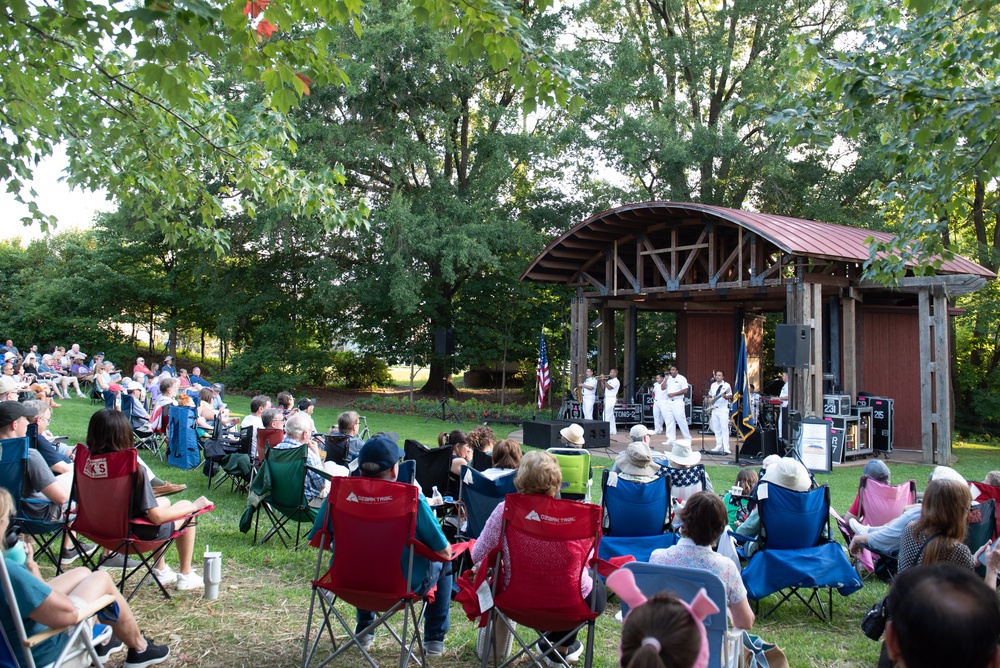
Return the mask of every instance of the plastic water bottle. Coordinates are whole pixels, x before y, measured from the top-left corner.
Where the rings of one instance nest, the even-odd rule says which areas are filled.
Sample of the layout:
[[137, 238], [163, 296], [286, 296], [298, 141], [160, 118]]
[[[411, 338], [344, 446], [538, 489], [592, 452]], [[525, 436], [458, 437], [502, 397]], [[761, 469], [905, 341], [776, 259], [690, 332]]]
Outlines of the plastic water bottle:
[[444, 501], [442, 496], [437, 486], [433, 486], [432, 491], [432, 497], [429, 505], [434, 506], [434, 507], [443, 505]]

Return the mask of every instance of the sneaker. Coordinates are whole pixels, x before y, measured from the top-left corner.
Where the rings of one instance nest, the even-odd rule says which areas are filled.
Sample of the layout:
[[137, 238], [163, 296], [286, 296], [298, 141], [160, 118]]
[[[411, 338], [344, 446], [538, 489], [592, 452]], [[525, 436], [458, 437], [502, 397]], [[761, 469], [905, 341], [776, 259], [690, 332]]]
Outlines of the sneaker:
[[358, 646], [366, 652], [370, 651], [373, 645], [374, 641], [374, 634], [369, 633], [364, 635], [358, 636]]
[[189, 574], [179, 573], [176, 574], [176, 588], [181, 591], [203, 589], [204, 587], [204, 579], [192, 570]]
[[113, 636], [105, 643], [97, 646], [95, 649], [98, 656], [102, 660], [102, 665], [107, 658], [115, 654], [128, 649], [126, 645], [119, 639]]
[[164, 645], [156, 645], [150, 639], [146, 638], [147, 646], [146, 650], [142, 652], [129, 648], [123, 668], [144, 668], [161, 663], [169, 657], [170, 651], [168, 646]]
[[143, 566], [141, 561], [130, 557], [127, 561], [127, 567], [124, 555], [120, 553], [117, 553], [100, 564], [100, 568], [112, 570], [126, 568], [130, 570]]
[[77, 392], [77, 398], [86, 398], [86, 395], [81, 392]]
[[[554, 657], [550, 654], [545, 657], [545, 661], [548, 666], [562, 666], [574, 663], [578, 661], [583, 652], [584, 648], [582, 644], [579, 640], [575, 640], [565, 652], [557, 648], [558, 657]], [[547, 641], [543, 650], [547, 648]]]
[[858, 535], [867, 535], [869, 531], [870, 527], [861, 524], [854, 518], [849, 518], [848, 524], [852, 532]]
[[444, 646], [443, 639], [439, 641], [425, 641], [424, 644], [425, 655], [431, 657], [442, 656], [444, 652]]
[[173, 571], [170, 566], [165, 564], [164, 568], [162, 570], [154, 567], [153, 572], [160, 584], [165, 585], [163, 586], [175, 583], [178, 579], [178, 574]]
[[67, 566], [72, 564], [83, 555], [88, 557], [94, 553], [99, 547], [93, 544], [81, 543], [80, 548], [72, 547], [68, 549], [62, 548], [60, 556], [60, 562], [62, 566]]

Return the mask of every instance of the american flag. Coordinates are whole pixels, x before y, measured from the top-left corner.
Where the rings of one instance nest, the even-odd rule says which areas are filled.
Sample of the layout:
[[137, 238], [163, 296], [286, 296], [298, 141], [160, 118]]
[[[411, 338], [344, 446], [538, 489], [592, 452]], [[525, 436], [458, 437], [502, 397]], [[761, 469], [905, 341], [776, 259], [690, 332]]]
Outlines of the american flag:
[[538, 408], [542, 408], [545, 401], [545, 395], [551, 384], [548, 359], [544, 333], [541, 333], [540, 347], [537, 365], [537, 377], [538, 393], [537, 402]]

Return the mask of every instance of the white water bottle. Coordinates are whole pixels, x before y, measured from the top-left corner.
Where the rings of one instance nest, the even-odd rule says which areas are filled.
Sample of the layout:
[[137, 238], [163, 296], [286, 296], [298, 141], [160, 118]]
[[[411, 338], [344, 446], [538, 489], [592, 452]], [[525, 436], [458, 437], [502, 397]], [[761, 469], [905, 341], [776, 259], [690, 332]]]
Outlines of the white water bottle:
[[437, 486], [433, 486], [432, 491], [432, 497], [429, 505], [434, 506], [434, 507], [443, 505], [444, 501], [442, 496]]
[[218, 598], [221, 579], [221, 552], [209, 552], [206, 544], [206, 550], [204, 554], [203, 577], [205, 591], [204, 598], [207, 600], [214, 600]]

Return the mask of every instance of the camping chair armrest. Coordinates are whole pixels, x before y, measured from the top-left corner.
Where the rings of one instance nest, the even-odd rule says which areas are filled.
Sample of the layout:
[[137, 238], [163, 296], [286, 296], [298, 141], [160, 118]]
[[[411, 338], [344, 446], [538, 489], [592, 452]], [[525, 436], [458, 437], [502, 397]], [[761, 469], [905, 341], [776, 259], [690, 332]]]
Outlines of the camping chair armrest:
[[[79, 619], [78, 623], [87, 619], [95, 615], [101, 610], [115, 603], [115, 597], [106, 593], [79, 610]], [[29, 648], [33, 648], [48, 639], [65, 631], [70, 627], [66, 627], [46, 629], [29, 637], [25, 640], [24, 645]]]
[[[176, 519], [172, 520], [175, 525], [179, 525], [175, 528], [179, 529], [185, 526], [197, 516], [213, 511], [215, 508], [214, 504], [211, 504], [207, 507]], [[145, 518], [134, 518], [129, 520], [130, 524], [149, 526], [162, 526], [159, 524], [155, 524], [147, 519]]]
[[328, 481], [332, 480], [334, 476], [328, 472], [324, 469], [311, 466], [307, 465], [304, 467], [310, 472], [315, 473], [323, 478]]
[[431, 561], [444, 562], [452, 562], [465, 552], [471, 550], [474, 540], [454, 544], [450, 545], [452, 553], [450, 558], [446, 558], [437, 553], [421, 542], [412, 539], [409, 543], [416, 554]]
[[744, 545], [750, 542], [758, 542], [760, 537], [751, 537], [742, 535], [729, 530], [728, 532], [729, 536], [733, 538], [739, 545]]

